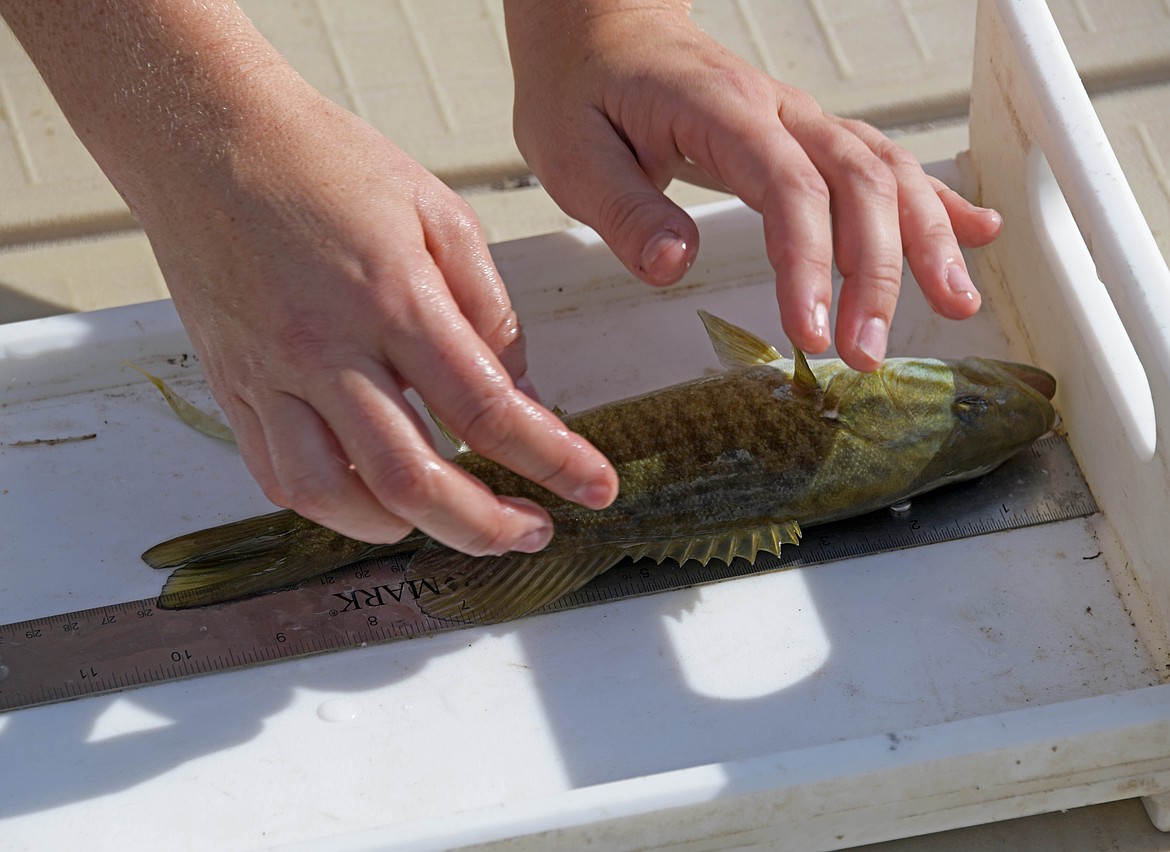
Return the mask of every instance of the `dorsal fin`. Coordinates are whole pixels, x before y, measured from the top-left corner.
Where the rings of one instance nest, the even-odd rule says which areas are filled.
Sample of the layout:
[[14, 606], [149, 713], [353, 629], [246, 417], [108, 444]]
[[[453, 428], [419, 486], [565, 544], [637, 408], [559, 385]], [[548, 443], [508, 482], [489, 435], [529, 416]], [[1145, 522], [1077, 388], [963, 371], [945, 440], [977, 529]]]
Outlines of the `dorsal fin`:
[[799, 545], [802, 530], [796, 520], [786, 520], [727, 530], [709, 535], [650, 541], [627, 546], [625, 552], [631, 559], [649, 558], [660, 564], [665, 559], [673, 559], [681, 565], [692, 559], [696, 560], [705, 565], [712, 559], [717, 559], [727, 564], [740, 557], [753, 561], [759, 553], [764, 552], [779, 556], [782, 544]]
[[753, 334], [704, 310], [699, 310], [698, 314], [703, 322], [720, 363], [728, 369], [765, 364], [781, 359], [782, 355], [770, 344]]
[[813, 393], [820, 390], [818, 382], [802, 350], [794, 346], [794, 373], [793, 378], [795, 386], [805, 393]]

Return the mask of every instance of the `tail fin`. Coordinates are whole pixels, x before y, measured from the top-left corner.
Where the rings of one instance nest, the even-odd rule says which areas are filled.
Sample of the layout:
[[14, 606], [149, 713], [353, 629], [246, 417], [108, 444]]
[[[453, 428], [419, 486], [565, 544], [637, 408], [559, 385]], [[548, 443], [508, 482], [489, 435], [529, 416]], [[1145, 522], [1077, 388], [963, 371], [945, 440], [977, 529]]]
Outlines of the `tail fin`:
[[206, 605], [281, 590], [364, 558], [414, 551], [427, 539], [417, 532], [398, 543], [377, 545], [350, 539], [286, 510], [191, 533], [156, 545], [141, 556], [153, 568], [174, 569], [164, 585], [157, 603], [161, 609], [177, 609]]

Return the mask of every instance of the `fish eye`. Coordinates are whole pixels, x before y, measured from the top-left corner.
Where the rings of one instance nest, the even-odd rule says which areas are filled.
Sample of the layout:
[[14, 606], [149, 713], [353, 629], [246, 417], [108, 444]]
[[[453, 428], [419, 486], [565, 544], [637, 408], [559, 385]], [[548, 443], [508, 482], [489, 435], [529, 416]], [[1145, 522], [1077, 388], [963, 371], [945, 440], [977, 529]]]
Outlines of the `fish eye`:
[[988, 407], [988, 400], [979, 394], [967, 392], [956, 396], [953, 406], [955, 412], [962, 420], [971, 420], [985, 412]]

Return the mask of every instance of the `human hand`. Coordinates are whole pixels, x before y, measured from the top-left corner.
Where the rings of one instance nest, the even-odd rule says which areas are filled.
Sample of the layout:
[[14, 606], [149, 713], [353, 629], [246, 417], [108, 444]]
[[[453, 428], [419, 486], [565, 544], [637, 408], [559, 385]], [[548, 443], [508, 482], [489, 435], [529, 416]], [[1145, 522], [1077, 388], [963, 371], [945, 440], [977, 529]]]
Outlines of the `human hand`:
[[777, 295], [784, 331], [796, 346], [815, 354], [830, 346], [831, 269], [834, 258], [843, 278], [835, 332], [838, 353], [851, 367], [871, 371], [881, 364], [900, 287], [903, 254], [932, 309], [947, 318], [961, 319], [976, 313], [981, 301], [966, 269], [959, 245], [980, 246], [993, 240], [1003, 225], [998, 213], [974, 206], [925, 172], [914, 158], [870, 125], [826, 115], [811, 97], [760, 72], [704, 34], [687, 18], [685, 2], [649, 4], [609, 0], [564, 4], [538, 0], [506, 0], [509, 41], [516, 81], [515, 132], [521, 151], [550, 194], [566, 212], [594, 227], [623, 263], [642, 280], [655, 285], [674, 284], [695, 260], [699, 237], [694, 221], [660, 192], [674, 176], [728, 189], [763, 215], [765, 246], [777, 278]]
[[541, 550], [552, 535], [551, 519], [535, 503], [493, 495], [486, 486], [437, 454], [403, 392], [412, 386], [439, 417], [474, 449], [565, 498], [599, 509], [616, 496], [616, 476], [602, 455], [519, 389], [526, 369], [521, 330], [472, 212], [456, 195], [357, 117], [324, 99], [298, 78], [265, 87], [265, 108], [247, 115], [257, 128], [235, 132], [225, 157], [199, 168], [168, 167], [137, 181], [133, 201], [218, 401], [231, 422], [248, 468], [272, 501], [354, 538], [372, 542], [394, 542], [415, 527], [452, 548], [474, 554]]

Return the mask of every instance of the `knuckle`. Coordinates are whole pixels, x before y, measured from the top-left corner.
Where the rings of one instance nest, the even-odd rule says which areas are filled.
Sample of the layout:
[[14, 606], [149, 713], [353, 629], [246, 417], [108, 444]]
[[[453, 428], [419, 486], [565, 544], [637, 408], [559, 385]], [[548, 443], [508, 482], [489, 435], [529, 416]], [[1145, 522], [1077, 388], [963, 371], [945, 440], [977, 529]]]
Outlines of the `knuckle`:
[[650, 194], [644, 191], [633, 191], [609, 196], [603, 200], [598, 211], [598, 223], [601, 231], [613, 238], [635, 241], [639, 239], [638, 223], [648, 220], [660, 203], [660, 196]]
[[784, 85], [782, 89], [783, 93], [779, 106], [779, 116], [783, 123], [787, 115], [790, 119], [796, 117], [822, 116], [823, 111], [815, 97], [803, 90]]
[[[745, 105], [753, 108], [763, 102], [774, 103], [776, 99], [773, 82], [753, 67], [736, 62], [717, 67], [715, 76], [716, 88], [721, 97], [731, 97]], [[785, 97], [789, 104], [798, 108], [804, 108], [803, 99], [812, 100], [810, 96], [794, 90]]]
[[482, 238], [482, 227], [473, 209], [467, 201], [453, 192], [444, 193], [443, 202], [439, 207], [442, 213], [442, 222], [446, 237], [450, 242], [468, 245], [477, 244]]
[[920, 244], [928, 244], [947, 243], [953, 246], [956, 254], [958, 254], [958, 246], [954, 231], [948, 219], [944, 218], [930, 217], [921, 226], [917, 228], [913, 236], [915, 241]]
[[908, 169], [921, 170], [921, 164], [912, 153], [892, 140], [871, 124], [859, 119], [840, 119], [840, 126], [863, 142], [877, 158], [889, 168], [896, 172]]
[[292, 476], [280, 485], [280, 490], [286, 500], [281, 504], [301, 515], [319, 523], [325, 523], [335, 516], [337, 507], [333, 494], [334, 490], [321, 476]]
[[544, 464], [533, 471], [533, 480], [552, 491], [557, 491], [559, 485], [567, 481], [572, 463], [571, 458], [567, 456], [561, 457], [551, 457]]
[[875, 259], [867, 266], [865, 283], [871, 299], [884, 303], [888, 303], [896, 301], [900, 291], [903, 267], [900, 260], [887, 259], [883, 257]]
[[[803, 280], [829, 281], [833, 272], [833, 263], [831, 253], [827, 252], [810, 251], [807, 244], [789, 239], [785, 239], [777, 247], [768, 249], [769, 260], [774, 269], [781, 273], [799, 270]], [[787, 279], [784, 283], [791, 286]]]
[[891, 203], [896, 203], [898, 192], [898, 183], [895, 175], [887, 163], [876, 155], [863, 156], [846, 160], [850, 180], [866, 194]]
[[354, 341], [339, 338], [331, 332], [331, 327], [328, 323], [314, 322], [318, 317], [307, 316], [288, 324], [280, 330], [278, 338], [279, 342], [273, 353], [274, 357], [265, 359], [268, 369], [275, 370], [285, 376], [300, 376], [307, 387], [317, 387], [335, 382], [338, 370], [353, 363], [358, 349]]
[[875, 154], [892, 169], [896, 171], [910, 169], [917, 170], [921, 168], [919, 161], [911, 152], [883, 136], [881, 143], [876, 145]]
[[480, 330], [480, 336], [507, 367], [511, 361], [516, 360], [523, 364], [525, 349], [525, 337], [516, 311], [509, 305], [494, 315], [494, 322], [490, 327]]
[[867, 122], [860, 119], [838, 117], [836, 120], [841, 127], [860, 138], [864, 140], [868, 138], [876, 129]]
[[784, 191], [812, 201], [820, 207], [827, 209], [830, 203], [830, 193], [828, 185], [819, 171], [810, 165], [806, 167], [793, 168], [785, 173], [785, 187]]
[[400, 459], [395, 457], [383, 463], [374, 463], [372, 472], [363, 478], [380, 503], [395, 514], [407, 514], [407, 509], [412, 517], [425, 517], [432, 513], [441, 499], [444, 473], [440, 462], [417, 459]]
[[503, 530], [473, 529], [468, 529], [469, 537], [458, 544], [456, 549], [473, 556], [498, 555], [506, 552], [510, 549], [508, 540]]
[[271, 502], [276, 505], [286, 509], [293, 509], [292, 502], [285, 491], [277, 482], [268, 480], [261, 481], [258, 477], [257, 480], [265, 497]]
[[507, 395], [500, 393], [492, 393], [478, 399], [472, 413], [467, 419], [463, 432], [468, 443], [474, 450], [482, 455], [494, 458], [510, 445], [514, 434], [511, 423], [514, 412], [514, 406]]
[[281, 331], [280, 338], [282, 357], [285, 361], [297, 367], [321, 364], [329, 345], [319, 329], [310, 322], [294, 321]]

